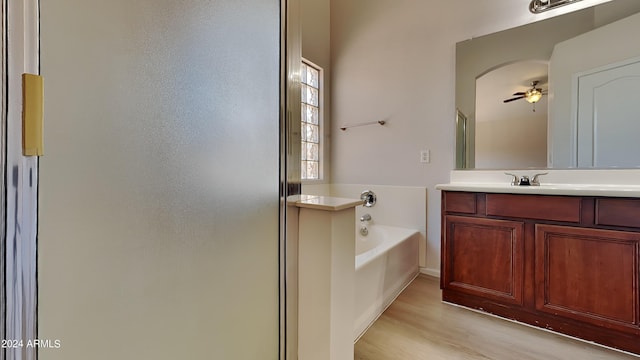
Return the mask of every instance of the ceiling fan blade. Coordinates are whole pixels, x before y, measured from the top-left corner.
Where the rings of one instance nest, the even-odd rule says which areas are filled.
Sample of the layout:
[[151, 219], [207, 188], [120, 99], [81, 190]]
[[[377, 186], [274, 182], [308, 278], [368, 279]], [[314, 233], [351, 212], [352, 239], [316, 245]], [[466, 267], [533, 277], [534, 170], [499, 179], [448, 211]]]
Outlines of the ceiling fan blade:
[[516, 92], [518, 93], [514, 93], [513, 96], [518, 96], [527, 94], [524, 92]]
[[520, 99], [524, 98], [524, 96], [520, 96], [518, 97], [517, 97], [509, 99], [504, 100], [503, 102], [506, 103]]

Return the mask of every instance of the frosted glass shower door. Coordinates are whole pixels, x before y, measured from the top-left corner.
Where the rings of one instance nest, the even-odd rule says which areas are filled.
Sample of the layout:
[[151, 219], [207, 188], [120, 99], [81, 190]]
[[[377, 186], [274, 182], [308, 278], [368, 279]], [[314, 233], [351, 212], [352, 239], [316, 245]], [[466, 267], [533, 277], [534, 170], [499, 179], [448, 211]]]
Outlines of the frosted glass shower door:
[[40, 160], [39, 257], [39, 338], [61, 340], [60, 348], [40, 349], [41, 359], [155, 359], [278, 359], [279, 321], [279, 136], [280, 1], [271, 0], [108, 0], [49, 0], [41, 2], [41, 67], [45, 82], [45, 156]]

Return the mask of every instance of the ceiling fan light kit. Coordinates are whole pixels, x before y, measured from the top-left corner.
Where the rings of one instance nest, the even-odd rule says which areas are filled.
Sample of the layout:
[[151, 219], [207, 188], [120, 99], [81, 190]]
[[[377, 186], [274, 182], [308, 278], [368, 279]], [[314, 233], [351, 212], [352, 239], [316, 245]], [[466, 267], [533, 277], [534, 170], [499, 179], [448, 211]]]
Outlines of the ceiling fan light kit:
[[503, 101], [505, 103], [521, 99], [525, 99], [528, 102], [533, 104], [541, 100], [542, 96], [546, 94], [546, 91], [536, 87], [538, 85], [539, 81], [536, 80], [531, 83], [531, 88], [523, 92], [517, 92], [512, 95], [516, 97], [514, 97]]
[[539, 101], [542, 97], [542, 93], [539, 89], [535, 88], [537, 89], [531, 89], [526, 92], [524, 97], [527, 102], [531, 103], [535, 103]]

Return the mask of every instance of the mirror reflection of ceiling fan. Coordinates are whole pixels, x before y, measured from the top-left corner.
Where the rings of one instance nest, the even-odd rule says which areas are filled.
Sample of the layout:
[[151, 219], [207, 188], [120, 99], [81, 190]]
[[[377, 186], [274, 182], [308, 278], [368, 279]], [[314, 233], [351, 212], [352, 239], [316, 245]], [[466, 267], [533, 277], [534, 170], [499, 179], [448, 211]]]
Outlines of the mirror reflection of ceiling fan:
[[531, 88], [523, 92], [517, 92], [512, 95], [515, 97], [507, 99], [502, 102], [506, 103], [520, 99], [524, 99], [528, 102], [533, 104], [539, 101], [542, 97], [542, 96], [547, 94], [547, 90], [543, 90], [540, 88], [536, 87], [540, 81], [536, 80], [531, 83]]

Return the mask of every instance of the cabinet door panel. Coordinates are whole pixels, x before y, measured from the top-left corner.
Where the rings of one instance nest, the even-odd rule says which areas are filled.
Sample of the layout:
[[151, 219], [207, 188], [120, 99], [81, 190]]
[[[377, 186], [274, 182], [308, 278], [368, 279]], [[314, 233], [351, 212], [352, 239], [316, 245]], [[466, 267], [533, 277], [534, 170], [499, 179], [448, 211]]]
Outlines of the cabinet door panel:
[[454, 216], [445, 216], [445, 245], [443, 249], [444, 280], [443, 284], [446, 289], [453, 290], [515, 304], [522, 305], [523, 297], [523, 253], [524, 249], [523, 234], [523, 223], [519, 222], [489, 219]]
[[619, 330], [636, 332], [639, 328], [638, 273], [640, 234], [628, 232], [579, 228], [537, 224], [536, 229], [536, 308], [541, 311]]

